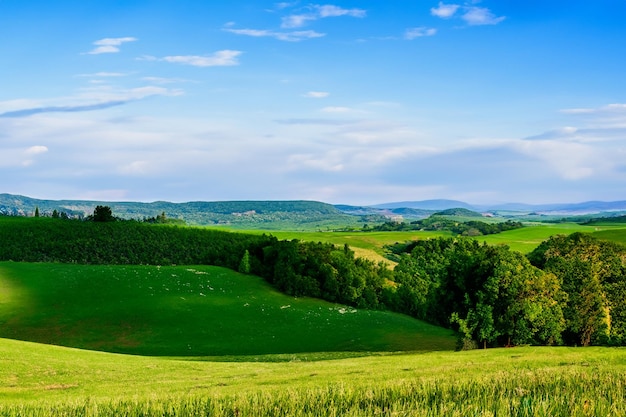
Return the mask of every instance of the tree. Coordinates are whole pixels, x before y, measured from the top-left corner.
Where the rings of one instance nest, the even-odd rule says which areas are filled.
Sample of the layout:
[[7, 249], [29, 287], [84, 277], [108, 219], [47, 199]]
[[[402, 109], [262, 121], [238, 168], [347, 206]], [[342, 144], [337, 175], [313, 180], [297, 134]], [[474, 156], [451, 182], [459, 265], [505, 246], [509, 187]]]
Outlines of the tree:
[[91, 216], [91, 220], [95, 222], [111, 222], [116, 220], [112, 213], [112, 209], [108, 206], [97, 205], [94, 211], [93, 216]]
[[34, 216], [35, 217], [40, 217], [40, 213], [38, 205], [35, 209]]
[[245, 274], [250, 274], [251, 269], [250, 260], [250, 254], [248, 250], [246, 249], [243, 255], [238, 268], [238, 272]]

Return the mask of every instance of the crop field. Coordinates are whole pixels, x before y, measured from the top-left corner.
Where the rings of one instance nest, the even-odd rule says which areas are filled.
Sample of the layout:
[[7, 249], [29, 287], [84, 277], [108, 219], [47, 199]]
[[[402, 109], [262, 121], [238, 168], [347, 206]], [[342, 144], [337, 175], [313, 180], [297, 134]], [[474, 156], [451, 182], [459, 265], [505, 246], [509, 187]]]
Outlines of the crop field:
[[174, 356], [262, 355], [276, 353], [308, 353], [338, 351], [415, 351], [453, 349], [456, 338], [452, 332], [399, 314], [379, 311], [359, 310], [314, 299], [290, 297], [278, 292], [260, 278], [241, 274], [219, 267], [95, 266], [60, 264], [0, 262], [0, 337], [97, 350], [145, 355]]
[[0, 339], [0, 416], [32, 415], [85, 416], [171, 416], [175, 415], [248, 416], [284, 415], [297, 416], [489, 416], [504, 415], [527, 416], [626, 416], [626, 350], [615, 348], [518, 348], [481, 350], [465, 352], [436, 352], [417, 354], [393, 354], [309, 361], [297, 356], [288, 361], [266, 362], [217, 362], [123, 355], [80, 350]]

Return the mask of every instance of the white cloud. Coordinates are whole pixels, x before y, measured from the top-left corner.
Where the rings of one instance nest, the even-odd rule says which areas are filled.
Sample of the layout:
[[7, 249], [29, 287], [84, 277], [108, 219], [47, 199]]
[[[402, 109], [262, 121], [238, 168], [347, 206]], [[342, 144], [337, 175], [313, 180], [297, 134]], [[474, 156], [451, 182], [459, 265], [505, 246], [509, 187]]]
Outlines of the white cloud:
[[334, 106], [330, 106], [322, 109], [321, 110], [322, 112], [329, 113], [346, 113], [353, 112], [354, 110], [348, 107]]
[[98, 73], [88, 74], [81, 74], [77, 76], [82, 77], [99, 77], [103, 78], [116, 77], [123, 77], [128, 76], [128, 74], [115, 72], [96, 72]]
[[466, 22], [469, 26], [490, 25], [495, 25], [505, 20], [506, 16], [496, 16], [489, 8], [467, 5], [462, 6], [457, 4], [446, 4], [440, 1], [438, 6], [430, 9], [432, 15], [441, 18], [446, 19], [458, 16], [457, 11], [462, 10], [460, 18]]
[[366, 16], [366, 10], [360, 9], [345, 9], [338, 6], [330, 5], [316, 5], [315, 7], [317, 10], [319, 17], [323, 18], [330, 17], [348, 16], [353, 17], [362, 18]]
[[299, 2], [280, 2], [275, 4], [275, 8], [278, 10], [280, 10], [291, 7], [295, 6]]
[[312, 5], [309, 7], [313, 10], [309, 13], [295, 14], [283, 17], [281, 27], [286, 28], [296, 28], [301, 27], [307, 24], [307, 22], [325, 18], [346, 16], [358, 18], [362, 18], [366, 16], [367, 12], [363, 9], [354, 8], [352, 9], [347, 9], [334, 5]]
[[565, 109], [561, 110], [562, 113], [569, 114], [605, 114], [612, 113], [617, 114], [622, 113], [626, 114], [626, 104], [620, 103], [613, 103], [602, 107], [596, 108], [579, 108]]
[[310, 30], [304, 31], [280, 32], [268, 30], [248, 29], [236, 29], [224, 28], [225, 31], [239, 35], [255, 37], [270, 37], [278, 40], [292, 42], [296, 42], [308, 39], [323, 37], [325, 36], [325, 34]]
[[459, 8], [461, 6], [454, 4], [445, 4], [440, 1], [438, 7], [430, 9], [432, 15], [442, 18], [449, 18], [453, 16]]
[[159, 77], [149, 76], [147, 77], [143, 77], [142, 80], [150, 82], [156, 84], [163, 85], [167, 84], [184, 83], [193, 82], [193, 81], [181, 78], [173, 78]]
[[476, 7], [467, 7], [464, 13], [461, 17], [467, 24], [471, 26], [486, 25], [495, 25], [503, 21], [507, 17], [503, 16], [498, 17], [491, 12], [488, 8]]
[[131, 37], [124, 37], [120, 38], [105, 38], [92, 43], [97, 46], [92, 50], [86, 53], [89, 54], [115, 53], [120, 51], [120, 47], [123, 43], [137, 41], [137, 38]]
[[38, 146], [33, 146], [29, 148], [25, 151], [26, 154], [31, 155], [35, 155], [44, 153], [48, 152], [48, 148], [46, 146], [36, 145]]
[[329, 96], [330, 94], [329, 92], [315, 91], [311, 91], [306, 93], [302, 96], [309, 98], [325, 98]]
[[25, 149], [23, 148], [12, 148], [4, 146], [0, 152], [0, 169], [23, 167], [29, 167], [35, 164], [37, 156], [44, 154], [49, 151], [46, 146], [36, 145]]
[[182, 90], [153, 86], [146, 86], [129, 89], [115, 89], [109, 86], [96, 86], [88, 89], [84, 89], [78, 94], [72, 96], [41, 100], [24, 100], [0, 103], [0, 119], [7, 118], [21, 118], [46, 113], [73, 113], [100, 110], [123, 105], [150, 97], [157, 96], [178, 96], [183, 94]]
[[223, 50], [215, 52], [212, 56], [187, 55], [183, 56], [167, 56], [160, 59], [160, 60], [172, 63], [176, 63], [200, 67], [225, 66], [230, 66], [239, 65], [237, 58], [243, 52], [234, 50]]
[[418, 27], [414, 28], [411, 28], [406, 30], [405, 35], [405, 39], [412, 40], [419, 37], [423, 37], [434, 36], [437, 32], [438, 31], [434, 28]]
[[287, 16], [282, 18], [282, 22], [281, 27], [286, 29], [297, 28], [301, 27], [305, 25], [307, 21], [317, 20], [319, 18], [313, 14], [300, 14], [298, 15], [293, 15]]

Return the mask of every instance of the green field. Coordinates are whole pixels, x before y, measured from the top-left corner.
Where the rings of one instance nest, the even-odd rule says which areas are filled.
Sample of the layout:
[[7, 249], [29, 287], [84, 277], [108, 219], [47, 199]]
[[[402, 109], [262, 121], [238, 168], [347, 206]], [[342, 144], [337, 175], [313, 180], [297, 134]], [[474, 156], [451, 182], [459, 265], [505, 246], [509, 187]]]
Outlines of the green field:
[[462, 352], [436, 352], [420, 354], [399, 354], [315, 361], [261, 362], [213, 362], [123, 355], [79, 350], [0, 339], [0, 415], [115, 416], [172, 416], [176, 415], [247, 416], [285, 415], [294, 416], [494, 416], [498, 415], [533, 416], [618, 416], [626, 415], [626, 351], [615, 348], [520, 348]]
[[[455, 352], [456, 336], [451, 332], [399, 314], [357, 309], [308, 298], [293, 298], [280, 293], [262, 279], [213, 266], [125, 266], [0, 262], [0, 416], [172, 416], [176, 415], [247, 416], [287, 415], [292, 416], [626, 416], [626, 350], [619, 348], [522, 347]], [[450, 234], [433, 232], [300, 232], [272, 231], [277, 238], [349, 244], [359, 256], [384, 261], [385, 245]], [[543, 224], [478, 238], [491, 244], [505, 244], [526, 254], [552, 235], [585, 231], [603, 239], [626, 243], [626, 229], [622, 226], [583, 226], [575, 224]]]
[[[414, 231], [366, 232], [357, 231], [351, 232], [307, 232], [285, 231], [267, 231], [280, 239], [298, 239], [308, 241], [315, 241], [328, 242], [339, 245], [348, 244], [357, 255], [371, 260], [391, 262], [385, 258], [385, 245], [442, 236], [453, 236], [448, 232]], [[574, 223], [531, 223], [525, 227], [496, 234], [476, 237], [477, 240], [496, 245], [501, 244], [508, 245], [511, 249], [524, 253], [529, 253], [552, 235], [579, 232], [595, 233], [597, 237], [619, 242], [626, 243], [626, 225], [587, 226]], [[247, 231], [251, 233], [261, 233], [257, 231]]]
[[275, 353], [356, 352], [381, 351], [415, 351], [453, 349], [456, 338], [452, 332], [399, 314], [379, 311], [359, 310], [314, 299], [289, 297], [275, 290], [261, 278], [240, 274], [227, 269], [215, 267], [101, 266], [2, 262], [0, 266], [0, 337], [89, 349], [145, 355], [172, 356], [262, 355]]

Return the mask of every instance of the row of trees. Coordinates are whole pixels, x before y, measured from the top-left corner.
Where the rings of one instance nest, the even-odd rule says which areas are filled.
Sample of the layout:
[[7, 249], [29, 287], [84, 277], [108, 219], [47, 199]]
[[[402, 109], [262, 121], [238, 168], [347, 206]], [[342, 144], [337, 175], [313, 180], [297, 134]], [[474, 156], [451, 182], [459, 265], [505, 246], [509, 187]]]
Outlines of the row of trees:
[[476, 236], [494, 234], [523, 227], [522, 223], [509, 220], [504, 222], [490, 223], [478, 220], [462, 221], [453, 220], [444, 216], [434, 215], [426, 219], [414, 221], [409, 223], [403, 222], [386, 222], [380, 225], [369, 227], [364, 227], [362, 231], [409, 231], [418, 230], [441, 231], [449, 231], [456, 235], [471, 236]]

